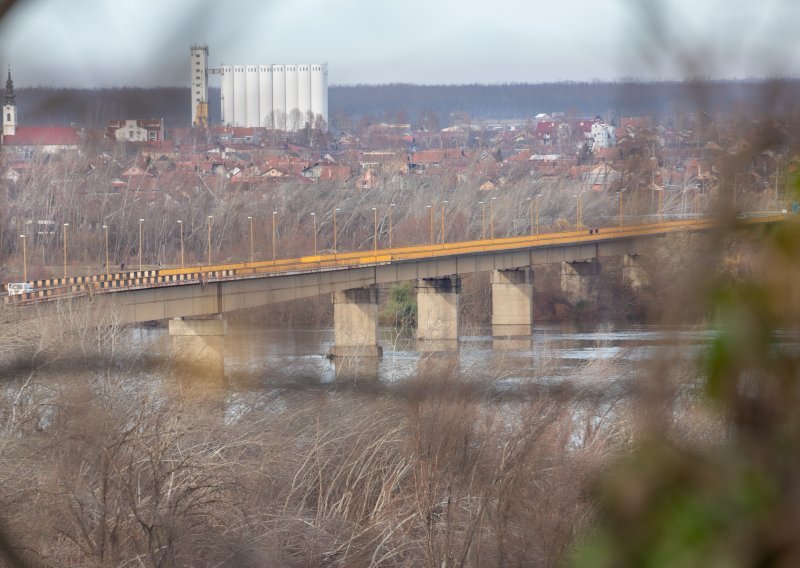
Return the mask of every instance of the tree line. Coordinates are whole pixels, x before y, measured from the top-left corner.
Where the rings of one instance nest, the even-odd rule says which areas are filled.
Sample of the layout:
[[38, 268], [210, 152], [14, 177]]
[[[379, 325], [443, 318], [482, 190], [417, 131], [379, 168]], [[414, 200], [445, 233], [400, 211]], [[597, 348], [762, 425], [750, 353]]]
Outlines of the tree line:
[[[782, 79], [774, 81], [754, 80], [636, 82], [570, 82], [530, 84], [415, 85], [411, 84], [359, 85], [335, 85], [329, 87], [329, 121], [334, 128], [346, 127], [349, 122], [365, 118], [381, 121], [421, 124], [444, 127], [458, 120], [523, 119], [542, 113], [560, 112], [585, 117], [599, 115], [605, 117], [653, 115], [675, 120], [676, 113], [695, 113], [698, 93], [702, 91], [705, 112], [724, 114], [734, 112], [761, 114], [763, 101], [770, 100], [770, 112], [783, 113], [795, 110], [800, 96], [800, 79]], [[16, 89], [20, 124], [64, 124], [77, 123], [90, 127], [104, 126], [108, 121], [124, 118], [163, 118], [169, 127], [190, 126], [190, 89], [181, 87], [80, 89], [34, 87]], [[213, 122], [220, 114], [219, 88], [210, 88], [209, 93], [209, 113]]]

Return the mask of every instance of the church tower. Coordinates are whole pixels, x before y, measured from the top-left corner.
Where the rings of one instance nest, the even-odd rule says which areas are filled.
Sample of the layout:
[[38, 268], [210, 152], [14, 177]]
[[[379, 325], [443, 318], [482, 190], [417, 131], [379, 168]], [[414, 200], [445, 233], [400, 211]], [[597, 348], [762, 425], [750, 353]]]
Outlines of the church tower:
[[9, 66], [7, 82], [6, 83], [6, 89], [4, 97], [2, 115], [2, 136], [14, 136], [16, 132], [17, 119], [15, 95]]

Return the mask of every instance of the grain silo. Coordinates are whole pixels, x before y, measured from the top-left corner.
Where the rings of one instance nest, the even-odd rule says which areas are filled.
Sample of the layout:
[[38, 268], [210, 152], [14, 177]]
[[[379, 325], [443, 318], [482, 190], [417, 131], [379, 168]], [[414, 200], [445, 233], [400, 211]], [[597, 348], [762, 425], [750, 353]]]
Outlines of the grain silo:
[[247, 95], [246, 102], [246, 120], [244, 125], [250, 127], [255, 127], [260, 126], [260, 102], [259, 67], [256, 65], [246, 65], [246, 91]]
[[311, 110], [311, 84], [310, 65], [306, 64], [302, 64], [298, 66], [298, 109], [301, 114], [301, 119], [298, 128], [304, 128]]
[[326, 104], [327, 102], [327, 71], [322, 71], [325, 66], [318, 64], [313, 64], [311, 68], [311, 110], [314, 116], [321, 115], [327, 120]]
[[284, 65], [273, 65], [273, 105], [274, 127], [280, 130], [285, 130], [287, 125], [286, 118], [286, 78]]
[[286, 75], [286, 103], [287, 123], [286, 130], [297, 130], [300, 120], [298, 106], [298, 80], [297, 65], [290, 65], [285, 65]]
[[260, 113], [259, 126], [270, 129], [274, 128], [272, 111], [273, 105], [272, 65], [259, 65], [259, 87]]
[[247, 117], [247, 94], [246, 73], [244, 65], [234, 65], [233, 78], [234, 111], [233, 118], [233, 126], [245, 126]]
[[251, 127], [263, 127], [282, 130], [295, 130], [305, 127], [309, 116], [321, 116], [326, 122], [328, 117], [327, 74], [327, 64], [222, 65], [219, 69], [207, 69], [207, 48], [203, 46], [192, 46], [191, 55], [192, 120], [195, 126], [204, 126], [208, 103], [204, 101], [208, 74], [221, 74], [221, 123], [226, 126]]

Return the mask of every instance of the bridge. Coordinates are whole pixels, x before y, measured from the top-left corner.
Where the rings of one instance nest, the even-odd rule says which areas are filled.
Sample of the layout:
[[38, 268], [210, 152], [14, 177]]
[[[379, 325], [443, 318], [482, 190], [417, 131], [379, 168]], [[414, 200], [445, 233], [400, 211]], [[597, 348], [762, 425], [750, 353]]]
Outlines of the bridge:
[[[199, 340], [206, 351], [211, 338], [224, 336], [224, 313], [332, 293], [334, 306], [334, 338], [333, 357], [378, 356], [382, 353], [377, 338], [378, 285], [404, 281], [415, 281], [418, 301], [417, 339], [451, 344], [458, 340], [458, 300], [461, 274], [492, 272], [492, 329], [495, 337], [526, 337], [532, 333], [532, 270], [537, 265], [560, 263], [562, 290], [575, 301], [586, 295], [603, 257], [623, 257], [623, 275], [633, 286], [641, 284], [644, 276], [637, 260], [646, 240], [676, 232], [712, 230], [719, 223], [710, 219], [691, 219], [532, 235], [329, 254], [253, 262], [112, 273], [31, 281], [32, 291], [4, 297], [4, 303], [21, 307], [62, 300], [108, 298], [121, 324], [169, 319], [170, 336], [185, 349]], [[785, 215], [766, 215], [741, 219], [743, 225], [776, 223], [785, 220]]]

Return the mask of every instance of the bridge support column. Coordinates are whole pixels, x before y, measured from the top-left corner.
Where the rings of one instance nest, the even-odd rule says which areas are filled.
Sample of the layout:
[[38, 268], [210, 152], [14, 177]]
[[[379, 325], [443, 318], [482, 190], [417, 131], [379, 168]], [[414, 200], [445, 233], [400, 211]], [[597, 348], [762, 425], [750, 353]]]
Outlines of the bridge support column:
[[530, 337], [532, 330], [533, 271], [529, 268], [523, 268], [512, 270], [494, 270], [491, 275], [492, 295], [492, 333], [494, 337]]
[[600, 272], [601, 264], [595, 261], [577, 261], [575, 262], [562, 262], [561, 279], [561, 289], [568, 300], [573, 304], [583, 301], [588, 301], [594, 299], [597, 291], [593, 290], [596, 277]]
[[634, 289], [639, 289], [646, 285], [648, 282], [647, 276], [644, 269], [639, 262], [639, 255], [635, 254], [625, 254], [623, 257], [623, 262], [622, 273], [623, 283]]
[[214, 382], [222, 381], [224, 377], [224, 337], [226, 329], [226, 322], [220, 315], [208, 318], [196, 319], [173, 318], [168, 321], [169, 334], [172, 338], [173, 358], [177, 368], [199, 378]]
[[425, 341], [425, 350], [452, 350], [457, 348], [459, 325], [459, 299], [461, 288], [460, 278], [456, 276], [439, 278], [421, 279], [417, 281], [417, 306], [418, 310], [416, 339]]
[[350, 358], [370, 357], [374, 358], [382, 356], [382, 349], [378, 344], [378, 287], [371, 286], [367, 288], [351, 289], [332, 293], [332, 301], [334, 305], [334, 343], [329, 354], [333, 358], [345, 357]]

